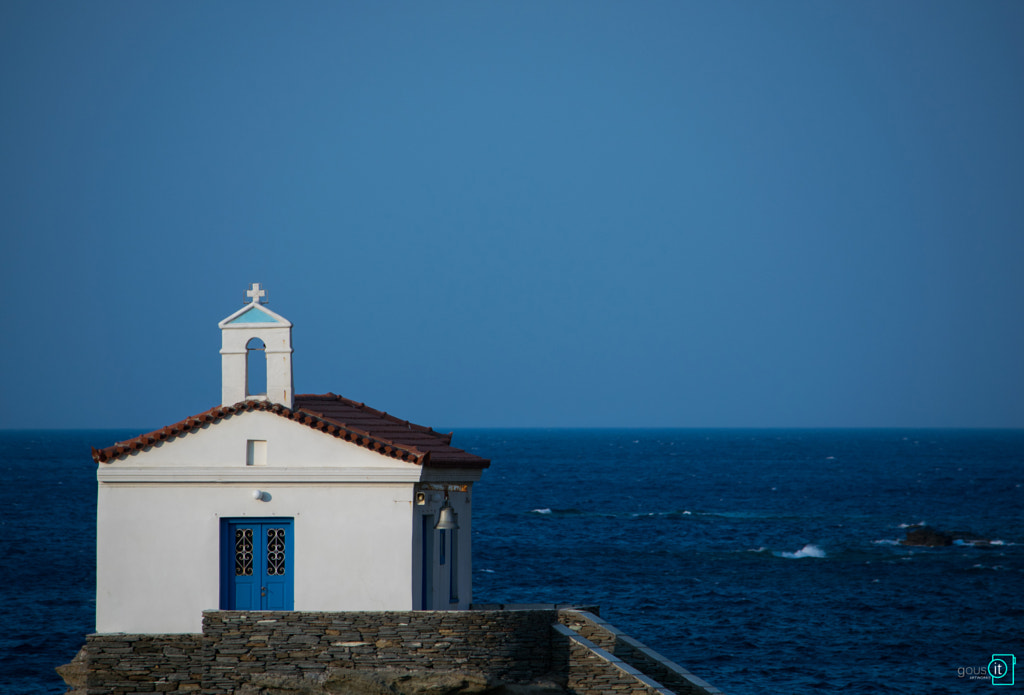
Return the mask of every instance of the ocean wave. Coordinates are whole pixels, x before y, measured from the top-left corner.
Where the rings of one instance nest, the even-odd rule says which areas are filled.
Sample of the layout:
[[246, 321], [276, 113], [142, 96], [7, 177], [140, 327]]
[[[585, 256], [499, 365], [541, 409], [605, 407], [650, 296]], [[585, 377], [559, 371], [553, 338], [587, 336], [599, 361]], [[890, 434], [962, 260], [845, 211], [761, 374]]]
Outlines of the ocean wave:
[[814, 544], [807, 544], [795, 552], [780, 552], [773, 553], [775, 556], [790, 559], [815, 558], [824, 558], [828, 556], [824, 551]]
[[627, 515], [632, 518], [658, 517], [663, 518], [671, 518], [681, 516], [689, 516], [693, 514], [690, 510], [676, 510], [675, 511], [665, 512], [634, 512]]
[[670, 519], [693, 516], [716, 516], [712, 514], [705, 514], [684, 509], [668, 511], [638, 512], [610, 511], [585, 510], [577, 508], [531, 508], [527, 513], [536, 515], [560, 517], [596, 517], [608, 519], [625, 519], [634, 520], [657, 519]]
[[776, 551], [772, 551], [768, 548], [763, 546], [756, 548], [749, 548], [744, 552], [755, 553], [764, 553], [769, 552], [776, 557], [788, 559], [817, 558], [823, 558], [827, 557], [826, 552], [814, 544], [807, 544], [795, 552]]
[[608, 516], [608, 515], [595, 512], [587, 512], [578, 508], [533, 508], [528, 513], [543, 516], [568, 517], [584, 516]]
[[966, 546], [984, 548], [995, 546], [999, 546], [1016, 545], [997, 539], [968, 539], [958, 538], [953, 540], [953, 545], [958, 546]]

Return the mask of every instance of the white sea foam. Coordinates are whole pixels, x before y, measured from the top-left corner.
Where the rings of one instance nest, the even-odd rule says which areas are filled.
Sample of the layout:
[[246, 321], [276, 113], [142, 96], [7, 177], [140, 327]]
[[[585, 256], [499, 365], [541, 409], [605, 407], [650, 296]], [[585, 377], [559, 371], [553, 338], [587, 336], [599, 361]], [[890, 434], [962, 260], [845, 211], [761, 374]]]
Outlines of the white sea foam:
[[541, 509], [535, 509], [531, 510], [532, 513], [543, 514], [553, 514], [552, 509], [548, 508], [545, 508]]
[[879, 540], [875, 540], [871, 542], [874, 544], [883, 545], [890, 545], [897, 546], [901, 544], [901, 541], [897, 539], [883, 539]]
[[631, 512], [627, 514], [628, 517], [636, 519], [636, 518], [659, 517], [663, 518], [666, 517], [685, 516], [694, 514], [692, 511], [686, 510], [674, 510], [667, 512]]
[[953, 542], [954, 545], [960, 546], [987, 547], [994, 546], [1015, 545], [1013, 544], [1007, 544], [1005, 541], [997, 539], [992, 540], [980, 539], [972, 539], [968, 540], [962, 539], [955, 539]]
[[776, 556], [791, 559], [799, 559], [811, 557], [816, 558], [823, 558], [827, 556], [826, 553], [814, 544], [807, 544], [795, 552], [791, 553], [788, 552], [776, 553]]

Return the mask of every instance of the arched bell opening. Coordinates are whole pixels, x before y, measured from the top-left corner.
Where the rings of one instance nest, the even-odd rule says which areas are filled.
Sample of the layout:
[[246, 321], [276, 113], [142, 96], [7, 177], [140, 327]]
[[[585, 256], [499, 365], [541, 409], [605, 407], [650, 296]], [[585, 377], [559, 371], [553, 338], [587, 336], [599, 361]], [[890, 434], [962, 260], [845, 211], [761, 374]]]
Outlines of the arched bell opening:
[[255, 337], [246, 342], [246, 397], [266, 395], [267, 391], [267, 371], [266, 348], [264, 342], [259, 338]]
[[268, 401], [290, 407], [293, 402], [291, 323], [262, 305], [262, 291], [255, 285], [248, 297], [253, 300], [220, 322], [222, 379], [221, 398], [222, 405], [230, 406], [247, 399]]

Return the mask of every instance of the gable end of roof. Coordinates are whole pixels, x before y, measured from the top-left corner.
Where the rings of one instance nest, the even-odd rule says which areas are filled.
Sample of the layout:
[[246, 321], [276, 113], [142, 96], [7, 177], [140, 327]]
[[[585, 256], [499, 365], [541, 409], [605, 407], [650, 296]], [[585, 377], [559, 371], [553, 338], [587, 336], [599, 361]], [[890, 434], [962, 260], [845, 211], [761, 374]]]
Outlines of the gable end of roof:
[[392, 458], [421, 465], [429, 465], [430, 457], [429, 452], [419, 451], [416, 447], [402, 446], [383, 440], [357, 428], [341, 425], [325, 419], [317, 413], [291, 409], [279, 404], [262, 401], [243, 401], [230, 406], [219, 406], [176, 423], [99, 450], [92, 448], [92, 459], [98, 463], [106, 463], [133, 455], [159, 443], [192, 433], [208, 424], [212, 424], [231, 416], [252, 411], [269, 412]]
[[162, 442], [186, 435], [231, 416], [252, 411], [269, 412], [391, 458], [427, 467], [483, 469], [490, 465], [490, 461], [451, 446], [452, 433], [439, 433], [428, 427], [417, 425], [332, 393], [321, 395], [297, 395], [293, 409], [270, 401], [248, 400], [229, 406], [219, 406], [171, 425], [98, 450], [92, 448], [92, 459], [99, 464], [131, 456]]

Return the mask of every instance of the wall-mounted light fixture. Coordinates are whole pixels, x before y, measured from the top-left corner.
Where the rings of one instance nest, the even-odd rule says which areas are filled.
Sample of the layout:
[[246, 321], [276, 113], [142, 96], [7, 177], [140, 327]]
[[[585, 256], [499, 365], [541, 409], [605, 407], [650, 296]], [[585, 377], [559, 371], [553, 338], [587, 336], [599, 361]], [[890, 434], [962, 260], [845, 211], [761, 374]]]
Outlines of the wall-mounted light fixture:
[[272, 498], [268, 492], [259, 490], [253, 490], [252, 495], [253, 499], [257, 501], [268, 501]]

